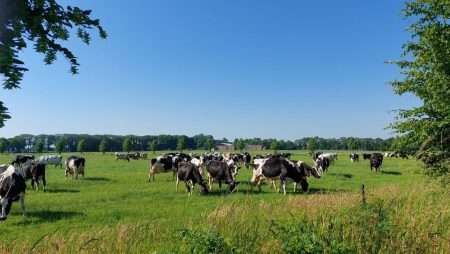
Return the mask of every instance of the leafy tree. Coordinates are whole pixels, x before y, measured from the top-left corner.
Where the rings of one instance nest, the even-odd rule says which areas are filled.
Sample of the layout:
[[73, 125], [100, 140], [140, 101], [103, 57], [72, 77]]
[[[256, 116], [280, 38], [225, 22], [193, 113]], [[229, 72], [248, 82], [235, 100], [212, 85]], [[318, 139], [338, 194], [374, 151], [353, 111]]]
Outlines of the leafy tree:
[[274, 153], [277, 153], [278, 149], [279, 151], [280, 144], [277, 140], [273, 140], [270, 146], [270, 149], [274, 151]]
[[130, 137], [126, 137], [123, 142], [122, 147], [122, 151], [126, 152], [130, 152], [132, 149], [132, 144], [131, 139]]
[[8, 146], [8, 140], [4, 138], [1, 138], [0, 141], [0, 153], [4, 153], [7, 150]]
[[[8, 113], [8, 108], [7, 108], [4, 106], [2, 101], [0, 101], [0, 128], [4, 127], [4, 124], [7, 119], [10, 119], [10, 117]], [[1, 54], [1, 50], [0, 52]]]
[[307, 142], [307, 149], [311, 155], [312, 154], [313, 154], [317, 148], [317, 138], [309, 138]]
[[214, 140], [212, 139], [208, 139], [206, 142], [206, 148], [209, 152], [210, 151], [214, 148]]
[[158, 144], [157, 140], [153, 140], [151, 141], [150, 141], [148, 145], [148, 149], [154, 153], [155, 153], [158, 148]]
[[176, 150], [183, 151], [186, 147], [186, 137], [184, 136], [180, 136], [177, 141], [177, 143]]
[[65, 139], [60, 139], [56, 142], [55, 147], [55, 151], [60, 154], [63, 152], [66, 144], [64, 140]]
[[83, 153], [86, 149], [86, 143], [85, 139], [82, 139], [78, 141], [77, 148], [77, 152]]
[[100, 143], [98, 148], [99, 152], [101, 152], [102, 154], [106, 154], [105, 153], [108, 149], [108, 140], [105, 138], [103, 138]]
[[35, 152], [40, 153], [42, 153], [44, 149], [44, 144], [42, 140], [40, 138], [34, 145], [33, 147]]
[[245, 148], [245, 144], [244, 140], [240, 139], [235, 139], [233, 144], [234, 146], [234, 150], [243, 150]]
[[447, 174], [450, 169], [450, 2], [439, 0], [416, 0], [405, 3], [404, 15], [413, 21], [407, 30], [411, 33], [411, 39], [403, 45], [402, 59], [394, 62], [401, 70], [403, 79], [391, 82], [394, 92], [399, 95], [412, 94], [422, 100], [422, 105], [409, 109], [399, 110], [397, 121], [390, 126], [399, 134], [404, 143], [420, 148], [416, 155], [425, 162], [427, 172], [434, 174]]
[[[0, 5], [0, 74], [4, 76], [3, 89], [13, 89], [18, 88], [24, 74], [27, 70], [24, 63], [19, 57], [19, 53], [27, 47], [29, 43], [33, 44], [35, 51], [44, 55], [44, 60], [45, 64], [52, 64], [56, 59], [57, 54], [60, 53], [70, 62], [70, 71], [74, 74], [78, 73], [79, 63], [76, 56], [67, 48], [61, 44], [61, 41], [67, 41], [72, 31], [76, 29], [76, 34], [84, 43], [89, 44], [91, 40], [91, 29], [97, 29], [101, 38], [106, 38], [107, 34], [100, 24], [100, 20], [91, 18], [91, 11], [69, 6], [65, 8], [58, 4], [56, 0], [1, 0]], [[0, 128], [4, 126], [5, 121], [10, 118], [6, 108], [0, 101]]]

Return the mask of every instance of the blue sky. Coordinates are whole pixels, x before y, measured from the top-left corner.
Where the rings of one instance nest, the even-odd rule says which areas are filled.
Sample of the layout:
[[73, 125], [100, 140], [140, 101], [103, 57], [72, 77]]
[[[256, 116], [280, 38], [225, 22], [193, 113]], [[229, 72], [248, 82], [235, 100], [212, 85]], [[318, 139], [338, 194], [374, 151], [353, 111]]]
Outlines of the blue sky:
[[62, 5], [74, 5], [93, 10], [93, 16], [100, 18], [109, 35], [107, 40], [94, 39], [88, 47], [74, 38], [67, 44], [80, 59], [80, 75], [72, 76], [69, 72], [69, 64], [60, 56], [53, 66], [43, 65], [42, 57], [29, 48], [22, 55], [30, 71], [26, 73], [20, 90], [0, 92], [0, 99], [6, 103], [13, 117], [0, 132], [0, 136], [8, 137], [23, 133], [37, 134], [74, 133], [105, 134], [211, 134], [218, 138], [253, 137], [292, 139], [308, 136], [335, 137], [347, 136], [370, 137], [390, 137], [391, 131], [383, 129], [395, 118], [391, 110], [413, 106], [419, 103], [414, 97], [394, 95], [387, 81], [400, 77], [399, 70], [384, 61], [398, 59], [401, 53], [401, 46], [409, 37], [405, 30], [408, 23], [401, 15], [402, 1], [381, 0], [377, 1], [301, 1], [247, 0], [239, 1], [217, 0], [177, 0], [139, 1], [99, 0], [93, 1], [63, 0]]

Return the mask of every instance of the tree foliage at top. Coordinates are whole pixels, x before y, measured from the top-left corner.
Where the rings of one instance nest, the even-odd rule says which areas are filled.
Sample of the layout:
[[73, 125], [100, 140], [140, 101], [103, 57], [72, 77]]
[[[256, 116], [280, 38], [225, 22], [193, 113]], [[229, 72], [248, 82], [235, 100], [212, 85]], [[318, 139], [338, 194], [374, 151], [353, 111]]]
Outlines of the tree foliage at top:
[[[12, 89], [19, 88], [24, 74], [27, 70], [24, 63], [19, 57], [19, 52], [31, 44], [36, 52], [43, 54], [45, 64], [52, 64], [56, 59], [58, 54], [62, 54], [70, 63], [70, 71], [74, 74], [78, 74], [79, 63], [77, 58], [71, 51], [61, 43], [69, 39], [72, 31], [76, 32], [77, 37], [81, 39], [84, 43], [89, 44], [91, 40], [91, 29], [97, 29], [101, 38], [107, 38], [106, 32], [100, 24], [100, 20], [91, 18], [91, 10], [83, 10], [77, 7], [68, 6], [65, 8], [58, 4], [56, 0], [0, 0], [0, 75], [4, 76], [2, 83], [3, 89]], [[7, 110], [0, 101], [0, 128], [9, 117]]]
[[400, 135], [399, 143], [420, 147], [417, 156], [424, 161], [427, 169], [432, 173], [448, 173], [450, 162], [450, 54], [450, 0], [417, 0], [411, 2], [407, 2], [404, 11], [405, 17], [413, 19], [413, 23], [409, 26], [408, 30], [411, 34], [411, 39], [403, 45], [402, 59], [394, 62], [400, 67], [403, 79], [393, 81], [392, 86], [395, 92], [400, 95], [410, 93], [421, 99], [422, 105], [409, 109], [399, 111], [397, 122], [391, 125]]

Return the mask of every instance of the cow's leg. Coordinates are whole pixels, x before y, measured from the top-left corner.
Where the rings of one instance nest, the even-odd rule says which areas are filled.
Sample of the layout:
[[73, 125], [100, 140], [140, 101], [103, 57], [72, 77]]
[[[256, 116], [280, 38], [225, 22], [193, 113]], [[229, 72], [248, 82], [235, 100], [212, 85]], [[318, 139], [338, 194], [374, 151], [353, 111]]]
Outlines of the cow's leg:
[[272, 185], [273, 189], [274, 187], [275, 192], [279, 192], [278, 188], [274, 179], [271, 179]]
[[36, 184], [35, 179], [36, 178], [32, 177], [31, 182], [32, 189], [36, 191]]
[[42, 177], [43, 186], [43, 190], [45, 193], [46, 185], [46, 180], [45, 173]]
[[8, 204], [8, 199], [4, 198], [2, 198], [0, 202], [1, 206], [1, 211], [0, 220], [5, 220], [6, 218], [6, 211]]
[[22, 211], [22, 215], [25, 216], [26, 216], [25, 203], [24, 198], [25, 200], [25, 193], [23, 192], [19, 194], [19, 201]]
[[297, 189], [297, 182], [294, 182], [293, 187], [294, 185], [293, 192], [296, 193]]
[[179, 178], [177, 175], [176, 182], [176, 192], [178, 192]]
[[212, 188], [212, 178], [210, 174], [208, 172], [208, 181], [209, 189], [211, 192]]
[[191, 195], [191, 191], [189, 183], [185, 181], [186, 190], [187, 190], [189, 197]]
[[220, 180], [218, 181], [219, 187], [219, 191], [221, 191], [222, 181]]

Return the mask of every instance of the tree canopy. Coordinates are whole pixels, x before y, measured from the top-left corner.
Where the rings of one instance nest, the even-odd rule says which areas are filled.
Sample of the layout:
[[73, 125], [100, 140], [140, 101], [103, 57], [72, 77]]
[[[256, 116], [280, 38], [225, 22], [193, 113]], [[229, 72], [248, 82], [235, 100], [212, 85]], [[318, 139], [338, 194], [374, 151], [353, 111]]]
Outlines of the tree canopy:
[[399, 110], [397, 121], [390, 126], [395, 129], [399, 135], [398, 142], [406, 146], [420, 147], [416, 155], [424, 161], [427, 169], [432, 173], [448, 173], [450, 162], [450, 54], [450, 0], [417, 0], [405, 3], [404, 16], [413, 20], [408, 30], [411, 34], [411, 39], [403, 45], [402, 59], [394, 62], [401, 69], [402, 79], [393, 81], [392, 86], [395, 92], [400, 95], [408, 93], [417, 97], [422, 100], [422, 105], [409, 109]]
[[[58, 4], [56, 0], [0, 0], [0, 75], [4, 76], [2, 83], [3, 89], [12, 89], [19, 88], [24, 74], [28, 70], [25, 66], [25, 64], [19, 57], [19, 53], [31, 43], [35, 51], [44, 55], [44, 64], [51, 64], [56, 60], [58, 54], [62, 54], [70, 63], [70, 70], [72, 74], [77, 74], [79, 70], [79, 61], [72, 51], [61, 43], [70, 39], [71, 32], [75, 32], [77, 37], [81, 39], [85, 44], [89, 44], [91, 40], [91, 30], [97, 28], [100, 38], [106, 38], [107, 34], [101, 25], [99, 19], [95, 19], [91, 17], [91, 10], [83, 10], [77, 7], [68, 6], [64, 7]], [[0, 128], [4, 126], [4, 122], [10, 117], [5, 106], [0, 101]]]

